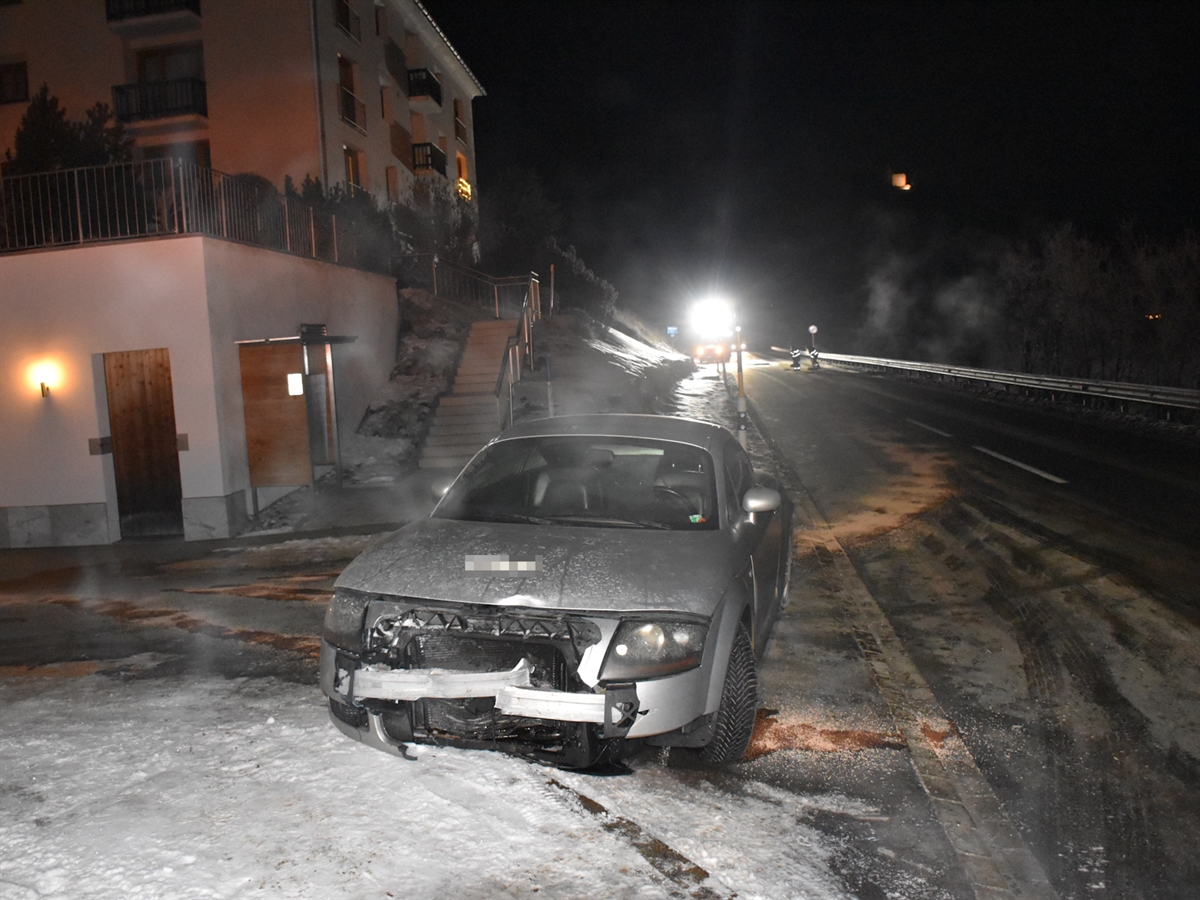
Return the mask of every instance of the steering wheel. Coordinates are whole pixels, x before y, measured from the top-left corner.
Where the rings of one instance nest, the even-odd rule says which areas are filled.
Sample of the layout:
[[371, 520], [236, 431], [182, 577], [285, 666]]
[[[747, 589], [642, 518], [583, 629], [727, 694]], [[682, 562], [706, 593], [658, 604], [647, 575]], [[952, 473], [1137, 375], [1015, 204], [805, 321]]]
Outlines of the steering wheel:
[[694, 511], [693, 503], [688, 497], [676, 489], [663, 485], [654, 485], [653, 490], [656, 497], [660, 496], [666, 499], [671, 503], [677, 505], [685, 515], [691, 516]]

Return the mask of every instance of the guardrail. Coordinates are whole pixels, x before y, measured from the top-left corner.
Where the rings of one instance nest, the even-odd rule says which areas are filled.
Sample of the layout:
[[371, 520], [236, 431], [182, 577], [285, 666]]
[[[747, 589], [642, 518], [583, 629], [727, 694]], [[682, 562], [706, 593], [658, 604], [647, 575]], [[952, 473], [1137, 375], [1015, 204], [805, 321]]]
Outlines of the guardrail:
[[1052, 394], [1061, 393], [1187, 409], [1200, 409], [1200, 391], [1182, 388], [1080, 379], [986, 370], [972, 368], [819, 352], [821, 362], [831, 362], [863, 368], [888, 369], [939, 377], [965, 380], [1045, 391]]

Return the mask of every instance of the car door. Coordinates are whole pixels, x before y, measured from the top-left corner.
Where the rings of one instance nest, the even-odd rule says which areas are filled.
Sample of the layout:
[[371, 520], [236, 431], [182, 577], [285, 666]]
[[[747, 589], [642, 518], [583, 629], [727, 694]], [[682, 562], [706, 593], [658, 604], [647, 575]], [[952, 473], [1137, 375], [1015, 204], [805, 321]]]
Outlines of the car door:
[[749, 455], [731, 438], [723, 449], [724, 487], [730, 512], [730, 518], [739, 547], [746, 559], [747, 572], [738, 574], [747, 578], [752, 584], [754, 600], [754, 640], [756, 652], [761, 654], [763, 639], [768, 631], [774, 614], [777, 575], [779, 567], [778, 536], [779, 526], [774, 513], [760, 513], [752, 518], [741, 507], [746, 491], [756, 483]]

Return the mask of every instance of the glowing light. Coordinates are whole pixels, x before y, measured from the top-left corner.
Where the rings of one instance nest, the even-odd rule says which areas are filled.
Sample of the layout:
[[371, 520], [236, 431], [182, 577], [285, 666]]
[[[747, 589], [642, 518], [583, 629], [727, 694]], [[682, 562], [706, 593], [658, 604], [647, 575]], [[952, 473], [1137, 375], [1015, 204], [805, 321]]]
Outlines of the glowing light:
[[288, 392], [289, 396], [299, 396], [304, 393], [303, 386], [302, 373], [288, 373], [287, 378]]
[[63, 368], [57, 360], [46, 358], [35, 362], [28, 368], [28, 382], [32, 388], [39, 391], [43, 396], [47, 396], [48, 392], [58, 389], [63, 384]]
[[730, 334], [734, 327], [734, 316], [732, 306], [726, 301], [719, 298], [710, 298], [698, 302], [691, 310], [691, 324], [695, 332], [702, 337], [723, 337]]
[[892, 173], [892, 185], [897, 188], [906, 191], [911, 189], [912, 185], [907, 182], [906, 174], [902, 173]]
[[464, 178], [458, 178], [456, 184], [458, 193], [465, 201], [470, 201], [472, 197], [472, 185]]

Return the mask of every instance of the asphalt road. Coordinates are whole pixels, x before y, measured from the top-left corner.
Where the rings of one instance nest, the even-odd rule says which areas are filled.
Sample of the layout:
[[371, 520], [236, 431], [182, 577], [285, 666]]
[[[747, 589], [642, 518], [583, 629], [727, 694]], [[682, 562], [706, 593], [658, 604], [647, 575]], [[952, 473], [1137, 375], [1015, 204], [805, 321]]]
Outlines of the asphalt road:
[[[900, 725], [909, 712], [947, 719], [945, 729], [961, 740], [961, 753], [940, 772], [922, 771], [921, 735], [905, 735], [918, 772], [953, 842], [955, 829], [974, 824], [983, 848], [1012, 889], [1047, 888], [1061, 897], [1193, 897], [1200, 877], [1194, 849], [1200, 839], [1200, 470], [1195, 449], [1025, 407], [989, 403], [969, 394], [833, 369], [796, 372], [779, 365], [748, 368], [746, 382], [754, 409], [799, 494], [809, 499], [816, 534], [827, 524], [826, 541], [798, 550], [810, 575], [832, 568], [830, 548], [844, 553], [852, 568], [837, 577], [847, 621], [867, 659], [873, 659], [872, 640], [893, 651], [893, 669], [912, 666], [908, 687], [876, 680]], [[814, 579], [793, 591], [793, 602], [821, 602], [827, 591]], [[955, 842], [960, 859], [970, 875], [973, 855]], [[963, 808], [937, 806], [942, 798], [959, 799]], [[977, 894], [986, 882], [972, 874]]]

